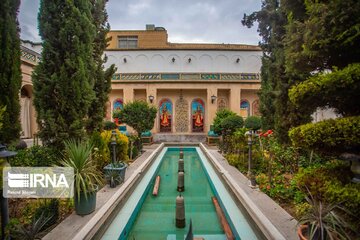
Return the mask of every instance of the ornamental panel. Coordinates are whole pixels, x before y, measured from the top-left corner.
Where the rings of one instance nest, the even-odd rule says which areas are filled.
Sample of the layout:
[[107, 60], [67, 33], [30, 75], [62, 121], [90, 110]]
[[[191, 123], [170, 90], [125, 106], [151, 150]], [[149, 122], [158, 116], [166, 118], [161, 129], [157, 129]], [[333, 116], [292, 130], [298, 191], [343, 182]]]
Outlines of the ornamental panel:
[[175, 105], [175, 113], [176, 111], [175, 119], [176, 123], [175, 128], [176, 128], [176, 132], [188, 132], [189, 115], [188, 110], [189, 112], [189, 106], [187, 101], [181, 96], [180, 97], [176, 102]]

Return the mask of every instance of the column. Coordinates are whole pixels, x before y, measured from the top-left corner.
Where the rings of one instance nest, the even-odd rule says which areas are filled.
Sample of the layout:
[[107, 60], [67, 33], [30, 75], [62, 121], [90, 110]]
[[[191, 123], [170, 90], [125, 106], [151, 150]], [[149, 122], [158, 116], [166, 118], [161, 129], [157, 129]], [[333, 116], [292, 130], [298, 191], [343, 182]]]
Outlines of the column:
[[210, 125], [212, 125], [213, 121], [213, 120], [215, 117], [217, 109], [217, 98], [212, 104], [211, 97], [213, 95], [217, 97], [218, 97], [218, 91], [216, 87], [208, 87], [207, 90], [207, 99], [206, 106], [207, 111], [206, 115], [205, 132], [207, 133], [210, 129]]
[[235, 87], [230, 89], [230, 105], [229, 103], [230, 110], [238, 114], [240, 113], [240, 109], [241, 93], [241, 89], [239, 87]]
[[[157, 104], [158, 103], [157, 96], [157, 88], [152, 86], [150, 86], [146, 91], [146, 96], [147, 102], [153, 106], [158, 107]], [[158, 115], [160, 114], [157, 114], [154, 122], [154, 126], [152, 130], [151, 131], [152, 133], [156, 133], [160, 131], [159, 126], [159, 122]], [[154, 102], [150, 103], [149, 98], [149, 96], [154, 96], [153, 101]]]
[[128, 103], [133, 101], [134, 99], [134, 89], [131, 87], [124, 87], [123, 94], [123, 99], [124, 103]]

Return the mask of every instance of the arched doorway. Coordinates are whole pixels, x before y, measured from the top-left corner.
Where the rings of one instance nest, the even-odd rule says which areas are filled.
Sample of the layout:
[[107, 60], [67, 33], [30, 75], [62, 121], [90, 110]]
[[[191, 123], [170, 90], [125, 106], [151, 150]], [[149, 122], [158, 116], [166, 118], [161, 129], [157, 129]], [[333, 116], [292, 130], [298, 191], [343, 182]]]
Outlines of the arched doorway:
[[172, 102], [168, 99], [162, 99], [159, 103], [159, 118], [160, 132], [172, 132], [172, 127], [173, 111]]
[[[114, 100], [113, 105], [113, 114], [118, 111], [121, 111], [123, 108], [123, 100], [122, 98], [118, 98]], [[117, 126], [121, 126], [120, 125], [118, 118], [113, 118], [114, 121]]]
[[246, 118], [247, 117], [250, 115], [250, 105], [248, 100], [244, 99], [242, 101], [241, 99], [240, 108], [240, 114], [241, 116]]
[[20, 134], [21, 138], [31, 138], [32, 136], [32, 123], [34, 120], [32, 114], [32, 86], [30, 85], [24, 85], [21, 89], [21, 93], [20, 104], [21, 108], [20, 115], [20, 121], [22, 130]]
[[191, 116], [192, 128], [192, 132], [204, 132], [204, 123], [205, 109], [204, 102], [203, 100], [198, 98], [199, 99], [194, 99], [191, 104]]

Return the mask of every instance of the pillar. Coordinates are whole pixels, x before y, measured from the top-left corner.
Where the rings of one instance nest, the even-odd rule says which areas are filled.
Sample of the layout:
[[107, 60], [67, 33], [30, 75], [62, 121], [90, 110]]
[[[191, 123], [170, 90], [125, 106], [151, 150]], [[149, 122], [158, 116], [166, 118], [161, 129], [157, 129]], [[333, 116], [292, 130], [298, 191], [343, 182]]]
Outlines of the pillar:
[[236, 114], [240, 114], [240, 110], [241, 94], [241, 89], [239, 88], [235, 88], [235, 87], [230, 89], [230, 102], [229, 106], [231, 111], [235, 112]]
[[208, 87], [207, 90], [207, 112], [206, 117], [207, 115], [205, 129], [206, 134], [210, 129], [210, 125], [212, 125], [213, 121], [213, 120], [215, 117], [217, 109], [217, 98], [214, 102], [213, 104], [211, 101], [211, 96], [214, 95], [217, 97], [218, 97], [218, 91], [216, 87]]

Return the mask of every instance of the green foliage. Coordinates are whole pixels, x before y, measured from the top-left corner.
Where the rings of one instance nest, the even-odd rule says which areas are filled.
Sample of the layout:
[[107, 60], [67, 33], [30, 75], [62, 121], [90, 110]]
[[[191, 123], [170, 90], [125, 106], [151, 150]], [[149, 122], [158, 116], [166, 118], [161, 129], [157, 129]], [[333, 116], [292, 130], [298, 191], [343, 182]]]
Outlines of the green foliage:
[[[298, 75], [294, 78], [292, 72], [285, 72], [285, 50], [284, 39], [287, 33], [286, 28], [288, 21], [286, 7], [290, 1], [283, 2], [270, 0], [263, 1], [261, 10], [248, 15], [244, 15], [242, 23], [248, 27], [252, 27], [255, 22], [258, 21], [258, 31], [262, 39], [260, 45], [264, 53], [262, 60], [261, 77], [262, 75], [261, 88], [259, 93], [260, 105], [260, 111], [262, 115], [263, 129], [274, 129], [277, 133], [279, 141], [286, 144], [289, 141], [287, 131], [292, 127], [310, 120], [309, 116], [295, 107], [289, 100], [288, 93], [288, 89], [295, 83], [303, 80], [303, 77]], [[290, 5], [294, 8], [292, 11], [297, 13], [296, 16], [300, 15], [303, 10], [298, 4]]]
[[39, 23], [39, 33], [42, 39], [42, 61], [36, 66], [32, 76], [34, 88], [34, 104], [37, 114], [37, 121], [39, 125], [39, 135], [44, 145], [52, 145], [59, 149], [64, 149], [64, 140], [73, 139], [83, 139], [85, 136], [85, 127], [89, 118], [89, 109], [96, 95], [94, 91], [95, 74], [96, 64], [94, 60], [94, 41], [96, 34], [95, 32], [96, 28], [92, 22], [93, 17], [91, 12], [92, 8], [90, 1], [65, 1], [60, 4], [56, 1], [48, 1], [42, 0], [40, 4], [40, 9], [38, 17]]
[[275, 174], [272, 179], [271, 177], [271, 181], [270, 183], [269, 178], [266, 174], [262, 173], [256, 176], [256, 180], [259, 185], [259, 188], [264, 192], [274, 199], [283, 203], [288, 202], [286, 203], [293, 201], [295, 192], [296, 192], [292, 184], [291, 183], [291, 175], [281, 174]]
[[99, 170], [102, 170], [110, 161], [110, 151], [108, 145], [108, 143], [106, 143], [99, 132], [95, 132], [91, 135], [90, 140], [91, 143], [94, 147], [93, 154], [93, 158], [96, 163]]
[[347, 221], [346, 221], [338, 211], [347, 212], [345, 209], [341, 208], [338, 204], [334, 203], [328, 203], [319, 201], [310, 195], [306, 199], [311, 208], [302, 215], [299, 221], [299, 225], [307, 225], [309, 229], [309, 239], [332, 239], [336, 238], [345, 239], [350, 239], [350, 236], [348, 234], [348, 230], [351, 228]]
[[353, 99], [360, 99], [360, 63], [348, 65], [346, 68], [339, 70], [335, 69], [330, 73], [324, 73], [318, 74], [299, 84], [292, 87], [289, 91], [289, 96], [291, 101], [298, 106], [304, 105], [311, 112], [315, 111], [317, 107], [326, 107], [328, 106], [336, 109], [338, 113], [342, 114], [344, 116], [351, 116], [360, 115], [360, 111], [359, 104]]
[[14, 167], [40, 167], [53, 166], [59, 163], [60, 158], [59, 155], [59, 151], [57, 151], [52, 148], [36, 145], [22, 150], [17, 151], [17, 155], [12, 158], [9, 159], [10, 165]]
[[253, 130], [258, 130], [260, 129], [262, 124], [261, 123], [261, 118], [257, 116], [251, 116], [247, 117], [244, 123], [245, 128], [247, 128]]
[[0, 143], [9, 143], [19, 138], [21, 128], [20, 123], [20, 108], [19, 95], [22, 79], [20, 65], [21, 65], [20, 56], [20, 45], [19, 26], [17, 17], [20, 1], [18, 0], [2, 0], [0, 4], [0, 56], [1, 60], [0, 67], [0, 106], [6, 106], [6, 110], [3, 112], [1, 121], [3, 126], [0, 130]]
[[236, 113], [232, 112], [231, 110], [225, 109], [221, 109], [216, 112], [216, 115], [213, 121], [214, 129], [215, 133], [220, 134], [222, 134], [222, 131], [221, 124], [224, 119], [230, 116], [236, 116]]
[[0, 105], [0, 130], [2, 128], [3, 124], [2, 122], [5, 110], [6, 110], [6, 106], [2, 107]]
[[313, 149], [323, 150], [330, 150], [331, 152], [360, 147], [360, 117], [348, 117], [346, 118], [331, 119], [312, 124], [307, 124], [294, 128], [290, 132], [289, 130], [289, 135], [294, 145], [301, 147]]
[[39, 208], [36, 209], [34, 214], [34, 218], [37, 219], [41, 218], [42, 214], [45, 218], [49, 218], [49, 219], [46, 223], [43, 228], [45, 229], [56, 223], [59, 217], [59, 200], [57, 199], [52, 199], [48, 200], [46, 199], [42, 201], [41, 202]]
[[44, 229], [46, 224], [50, 221], [51, 217], [47, 217], [43, 214], [38, 218], [34, 218], [31, 224], [26, 226], [27, 225], [16, 225], [14, 229], [10, 232], [12, 238], [17, 239], [32, 240], [37, 239], [41, 239], [39, 235], [42, 230]]
[[341, 162], [335, 161], [331, 161], [324, 164], [318, 164], [305, 168], [300, 168], [299, 172], [295, 176], [295, 180], [298, 187], [305, 194], [309, 193], [317, 200], [331, 202], [326, 197], [330, 184], [339, 184], [343, 185], [350, 182], [351, 177], [351, 173], [347, 165], [345, 165]]
[[108, 68], [104, 70], [104, 65], [107, 60], [107, 56], [103, 57], [103, 54], [110, 40], [111, 39], [106, 36], [110, 29], [110, 27], [107, 21], [107, 13], [105, 8], [107, 0], [92, 0], [92, 7], [91, 11], [92, 15], [92, 21], [95, 27], [96, 34], [94, 39], [93, 50], [93, 56], [95, 65], [94, 76], [95, 81], [93, 89], [95, 93], [95, 97], [92, 102], [89, 108], [87, 128], [88, 132], [101, 131], [102, 129], [102, 122], [105, 116], [106, 112], [106, 103], [108, 100], [108, 95], [111, 89], [111, 82], [112, 76], [116, 70], [114, 63]]
[[61, 164], [65, 167], [72, 167], [74, 170], [74, 193], [79, 200], [80, 198], [80, 194], [84, 193], [86, 197], [91, 192], [95, 191], [98, 185], [102, 184], [101, 173], [98, 169], [97, 166], [92, 157], [93, 145], [88, 141], [84, 142], [71, 140], [65, 142], [65, 151], [64, 158]]
[[110, 121], [104, 121], [103, 125], [103, 129], [106, 130], [113, 130], [117, 128], [116, 124], [114, 122]]
[[[117, 129], [115, 130], [116, 134], [116, 161], [119, 162], [127, 162], [128, 160], [129, 144], [129, 140], [127, 136], [123, 134]], [[113, 152], [111, 144], [112, 139], [112, 131], [105, 131], [101, 132], [102, 143], [101, 147], [99, 144], [99, 152], [103, 152], [104, 156], [106, 156], [106, 162], [110, 161], [111, 158], [112, 160], [112, 156]]]
[[225, 135], [229, 135], [233, 134], [236, 130], [243, 127], [244, 122], [242, 117], [238, 115], [233, 115], [235, 116], [229, 116], [225, 118], [221, 121], [220, 128], [222, 129], [222, 133]]
[[138, 136], [140, 137], [141, 133], [150, 130], [154, 127], [154, 122], [156, 117], [157, 111], [156, 107], [150, 106], [147, 102], [141, 101], [133, 101], [133, 102], [125, 104], [123, 110], [119, 112], [116, 115], [115, 112], [113, 118], [118, 118], [121, 122], [125, 123], [130, 126], [137, 131]]

